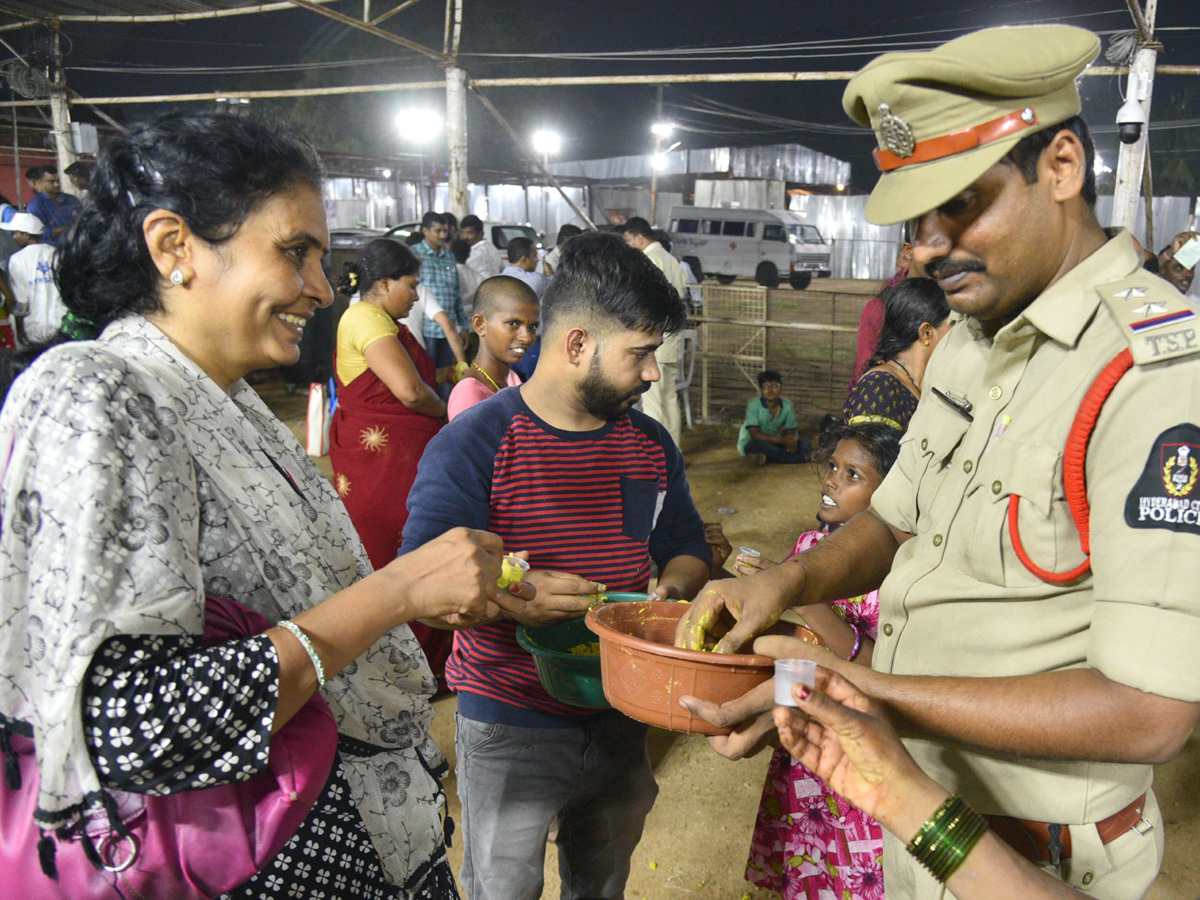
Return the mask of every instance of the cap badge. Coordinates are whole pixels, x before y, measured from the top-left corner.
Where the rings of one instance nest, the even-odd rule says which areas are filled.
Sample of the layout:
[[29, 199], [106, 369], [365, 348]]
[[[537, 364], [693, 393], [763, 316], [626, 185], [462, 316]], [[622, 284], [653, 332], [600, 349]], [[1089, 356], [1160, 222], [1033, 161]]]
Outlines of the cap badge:
[[1021, 113], [1021, 120], [1028, 125], [1034, 124], [1036, 122], [1037, 118], [1036, 114], [1032, 107], [1025, 107]]
[[913, 154], [915, 143], [911, 126], [903, 119], [892, 113], [887, 103], [881, 103], [879, 107], [880, 119], [877, 131], [884, 147], [899, 157], [906, 158]]

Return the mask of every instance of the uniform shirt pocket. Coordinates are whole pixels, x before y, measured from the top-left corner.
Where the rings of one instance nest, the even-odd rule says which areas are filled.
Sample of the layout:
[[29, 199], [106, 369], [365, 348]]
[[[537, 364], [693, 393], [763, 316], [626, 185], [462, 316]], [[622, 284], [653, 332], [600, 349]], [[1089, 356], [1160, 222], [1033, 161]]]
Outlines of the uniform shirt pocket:
[[918, 461], [914, 482], [917, 501], [918, 531], [922, 517], [927, 520], [948, 471], [952, 464], [952, 458], [971, 424], [964, 416], [935, 398], [926, 404], [934, 404], [918, 422], [914, 416], [913, 424], [918, 425], [917, 431], [911, 428], [908, 437], [913, 443], [913, 451]]
[[628, 476], [620, 476], [622, 503], [622, 520], [624, 536], [639, 543], [647, 543], [655, 523], [659, 500], [658, 481], [638, 479]]
[[1079, 538], [1061, 487], [1061, 452], [1056, 448], [1019, 442], [1005, 438], [985, 457], [969, 499], [976, 521], [967, 553], [972, 574], [988, 583], [1009, 586], [1028, 586], [1041, 581], [1017, 556], [1009, 532], [1009, 511], [1013, 496], [1019, 497], [1016, 520], [1020, 542], [1027, 556], [1034, 565], [1051, 572], [1068, 571], [1084, 560]]

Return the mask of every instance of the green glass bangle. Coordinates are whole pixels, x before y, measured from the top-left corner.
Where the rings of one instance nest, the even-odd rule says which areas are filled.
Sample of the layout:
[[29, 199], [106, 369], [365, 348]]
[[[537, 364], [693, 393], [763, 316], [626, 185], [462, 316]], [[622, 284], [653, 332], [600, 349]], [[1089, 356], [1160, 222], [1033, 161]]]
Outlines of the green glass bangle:
[[289, 631], [295, 636], [309, 656], [317, 677], [318, 689], [324, 688], [326, 680], [322, 662], [314, 646], [308, 636], [293, 622], [289, 620], [282, 620], [276, 625]]
[[921, 827], [908, 845], [907, 850], [940, 881], [944, 883], [960, 868], [965, 859], [987, 830], [987, 824], [981, 815], [972, 809], [957, 795], [951, 795]]

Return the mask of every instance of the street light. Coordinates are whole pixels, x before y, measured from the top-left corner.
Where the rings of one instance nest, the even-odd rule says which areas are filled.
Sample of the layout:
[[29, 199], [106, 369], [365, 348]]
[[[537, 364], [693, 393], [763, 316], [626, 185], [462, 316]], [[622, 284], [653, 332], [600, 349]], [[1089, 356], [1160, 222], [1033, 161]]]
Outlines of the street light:
[[[419, 145], [432, 141], [440, 132], [443, 126], [442, 116], [435, 110], [428, 108], [412, 108], [399, 113], [396, 120], [397, 128], [403, 138]], [[423, 155], [418, 152], [419, 172], [419, 183], [424, 184], [423, 168]], [[433, 209], [433, 187], [431, 183], [429, 190], [428, 208]], [[434, 167], [433, 151], [431, 148], [431, 180]], [[417, 197], [422, 195], [420, 189]]]
[[[548, 161], [550, 155], [557, 155], [561, 146], [560, 136], [555, 132], [543, 129], [532, 133], [532, 146], [535, 152], [542, 156], [543, 168], [548, 171]], [[549, 187], [548, 183], [542, 188], [543, 200], [543, 231], [548, 231], [548, 193]]]
[[[662, 142], [672, 135], [674, 128], [673, 123], [661, 121], [652, 124], [650, 129], [655, 139], [654, 152], [652, 159], [650, 214], [650, 221], [652, 226], [656, 224], [657, 188], [658, 171], [666, 167], [667, 163], [666, 154], [661, 151]], [[659, 104], [659, 110], [661, 114], [661, 89], [660, 87]], [[677, 141], [668, 151], [680, 145]]]

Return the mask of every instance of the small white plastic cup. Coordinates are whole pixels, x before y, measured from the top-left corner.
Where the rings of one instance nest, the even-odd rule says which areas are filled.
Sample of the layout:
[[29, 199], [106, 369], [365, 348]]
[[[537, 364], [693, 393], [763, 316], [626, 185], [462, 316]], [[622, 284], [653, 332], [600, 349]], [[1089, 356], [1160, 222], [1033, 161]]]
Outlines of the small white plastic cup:
[[739, 557], [756, 558], [761, 557], [761, 553], [755, 549], [743, 546], [740, 546], [738, 555]]
[[780, 706], [797, 707], [796, 702], [792, 695], [793, 686], [801, 683], [811, 687], [815, 687], [815, 672], [816, 664], [813, 660], [795, 659], [776, 659], [775, 664], [775, 704]]

